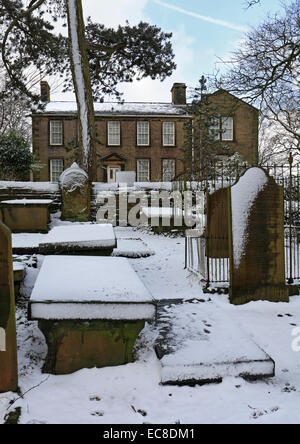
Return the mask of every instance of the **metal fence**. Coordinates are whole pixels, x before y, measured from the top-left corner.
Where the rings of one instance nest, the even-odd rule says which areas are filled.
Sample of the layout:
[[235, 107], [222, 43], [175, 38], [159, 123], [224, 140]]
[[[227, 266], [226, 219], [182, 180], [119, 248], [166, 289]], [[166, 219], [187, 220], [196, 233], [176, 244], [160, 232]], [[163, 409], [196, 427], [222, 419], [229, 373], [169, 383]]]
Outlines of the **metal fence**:
[[[263, 166], [268, 172], [284, 190], [284, 224], [285, 228], [284, 237], [285, 261], [285, 268], [287, 283], [292, 284], [297, 280], [300, 280], [300, 164], [294, 165], [291, 158], [289, 165], [269, 165]], [[219, 257], [209, 257], [208, 251], [210, 243], [213, 241], [214, 245], [214, 249], [218, 249], [218, 241], [221, 248], [228, 239], [220, 238], [215, 238], [211, 239], [206, 235], [209, 231], [207, 225], [201, 236], [197, 231], [189, 230], [186, 234], [186, 246], [185, 265], [187, 269], [198, 276], [209, 285], [212, 283], [228, 283], [230, 279], [230, 270], [229, 257], [217, 258]], [[207, 207], [207, 197], [214, 191], [234, 184], [247, 167], [239, 167], [239, 169], [229, 168], [227, 164], [227, 169], [218, 167], [215, 172], [210, 171], [202, 181], [185, 183], [185, 187], [204, 190], [206, 194], [206, 209]], [[181, 186], [176, 184], [177, 189]]]

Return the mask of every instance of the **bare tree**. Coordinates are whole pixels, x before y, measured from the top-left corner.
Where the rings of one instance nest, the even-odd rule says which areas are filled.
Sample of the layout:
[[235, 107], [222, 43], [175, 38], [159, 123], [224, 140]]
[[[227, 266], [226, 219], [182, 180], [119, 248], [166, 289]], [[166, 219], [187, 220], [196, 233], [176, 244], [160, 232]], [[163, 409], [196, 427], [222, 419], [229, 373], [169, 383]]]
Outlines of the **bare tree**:
[[300, 161], [297, 148], [297, 140], [278, 123], [265, 118], [261, 120], [259, 136], [259, 164], [263, 166], [273, 164], [287, 164], [290, 154], [294, 154], [295, 159]]
[[0, 63], [0, 136], [6, 135], [12, 131], [14, 131], [22, 135], [27, 141], [31, 141], [31, 127], [29, 117], [30, 110], [27, 106], [27, 101], [18, 93], [14, 94], [11, 90], [9, 94], [5, 94], [6, 82], [6, 75], [5, 70]]
[[247, 34], [245, 40], [240, 48], [234, 52], [229, 72], [222, 78], [223, 86], [234, 94], [253, 104], [258, 104], [264, 116], [280, 126], [293, 140], [292, 146], [287, 145], [285, 150], [295, 149], [300, 152], [300, 105], [299, 82], [300, 63], [299, 59], [300, 53], [300, 1], [297, 0], [284, 7], [284, 14], [280, 16], [268, 17], [264, 23]]

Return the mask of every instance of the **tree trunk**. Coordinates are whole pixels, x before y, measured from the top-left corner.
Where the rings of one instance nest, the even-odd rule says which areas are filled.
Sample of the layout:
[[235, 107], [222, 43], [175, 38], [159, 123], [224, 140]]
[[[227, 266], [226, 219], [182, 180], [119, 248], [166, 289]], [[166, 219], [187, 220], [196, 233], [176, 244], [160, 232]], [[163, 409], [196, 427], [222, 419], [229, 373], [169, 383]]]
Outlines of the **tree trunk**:
[[70, 54], [71, 65], [73, 80], [76, 96], [78, 110], [79, 130], [79, 147], [81, 151], [81, 167], [86, 170], [89, 176], [90, 181], [97, 181], [97, 176], [95, 138], [95, 129], [94, 108], [90, 74], [90, 69], [87, 54], [85, 36], [85, 29], [82, 6], [82, 0], [66, 0], [68, 19]]

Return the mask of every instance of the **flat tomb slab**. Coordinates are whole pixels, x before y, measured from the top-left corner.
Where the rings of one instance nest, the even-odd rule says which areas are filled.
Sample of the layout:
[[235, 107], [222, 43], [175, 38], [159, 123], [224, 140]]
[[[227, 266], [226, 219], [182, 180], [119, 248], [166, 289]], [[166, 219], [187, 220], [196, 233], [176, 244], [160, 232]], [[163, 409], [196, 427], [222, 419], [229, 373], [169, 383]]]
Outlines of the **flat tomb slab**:
[[16, 233], [21, 232], [21, 233], [48, 232], [49, 212], [49, 208], [53, 201], [54, 200], [24, 199], [17, 200], [1, 201], [1, 210], [4, 223], [9, 227], [12, 232]]
[[39, 243], [42, 242], [46, 235], [47, 234], [35, 233], [13, 233], [12, 236], [12, 243], [13, 253], [22, 255], [35, 254], [39, 254]]
[[146, 320], [153, 319], [156, 309], [152, 296], [140, 280], [126, 258], [106, 258], [91, 256], [46, 256], [31, 296], [29, 313], [31, 319], [38, 320], [39, 326], [45, 337], [48, 347], [48, 352], [43, 369], [44, 372], [54, 374], [68, 374], [84, 368], [100, 367], [126, 364], [133, 361], [133, 348], [138, 335], [144, 327]]
[[32, 319], [61, 320], [77, 319], [82, 320], [104, 319], [123, 320], [151, 319], [155, 311], [153, 298], [133, 269], [126, 258], [106, 258], [91, 256], [47, 256], [44, 261], [32, 293], [30, 300]]
[[116, 238], [113, 226], [110, 224], [90, 224], [88, 225], [69, 225], [53, 228], [39, 245], [40, 254], [88, 254], [92, 252], [95, 255], [110, 255], [117, 244]]
[[275, 362], [256, 344], [221, 310], [212, 303], [202, 303], [184, 303], [161, 306], [158, 311], [157, 327], [160, 333], [156, 343], [156, 352], [161, 364], [161, 380], [163, 385], [193, 385], [221, 381], [226, 377], [243, 377], [247, 379], [255, 379], [269, 377], [273, 377], [275, 373]]

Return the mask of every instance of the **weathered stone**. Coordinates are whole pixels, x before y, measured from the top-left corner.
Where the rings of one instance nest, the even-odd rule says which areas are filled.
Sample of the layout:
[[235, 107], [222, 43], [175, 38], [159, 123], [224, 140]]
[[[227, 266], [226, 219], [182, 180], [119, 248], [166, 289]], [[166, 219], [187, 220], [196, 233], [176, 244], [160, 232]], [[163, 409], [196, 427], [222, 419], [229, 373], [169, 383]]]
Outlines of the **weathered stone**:
[[16, 328], [15, 317], [14, 286], [13, 275], [12, 249], [11, 240], [11, 231], [2, 223], [0, 223], [0, 392], [16, 391], [18, 385], [17, 362]]
[[45, 336], [48, 347], [48, 354], [43, 368], [43, 372], [53, 374], [70, 374], [83, 368], [87, 368], [123, 365], [133, 361], [133, 348], [139, 334], [144, 327], [145, 321], [141, 320], [137, 321], [105, 321], [99, 320], [83, 322], [66, 320], [57, 322], [44, 320], [39, 322], [39, 327]]
[[73, 222], [85, 222], [90, 220], [91, 190], [89, 179], [85, 171], [78, 167], [77, 163], [73, 163], [73, 165], [62, 173], [60, 179], [60, 183], [62, 195], [62, 220], [65, 220]]
[[49, 214], [49, 208], [53, 201], [51, 200], [33, 200], [21, 199], [23, 200], [5, 201], [1, 202], [1, 210], [3, 223], [10, 228], [11, 231], [15, 233], [22, 232], [37, 232], [46, 233], [48, 232]]
[[214, 258], [229, 258], [228, 226], [228, 211], [227, 192], [227, 188], [222, 188], [209, 196], [208, 200], [207, 223], [207, 232], [206, 253], [207, 257]]
[[284, 217], [283, 190], [262, 168], [249, 168], [234, 186], [228, 189], [228, 196], [230, 212], [229, 223], [230, 255], [230, 299], [233, 304], [243, 304], [250, 301], [265, 300], [273, 302], [289, 302], [288, 290], [285, 281], [284, 236]]

